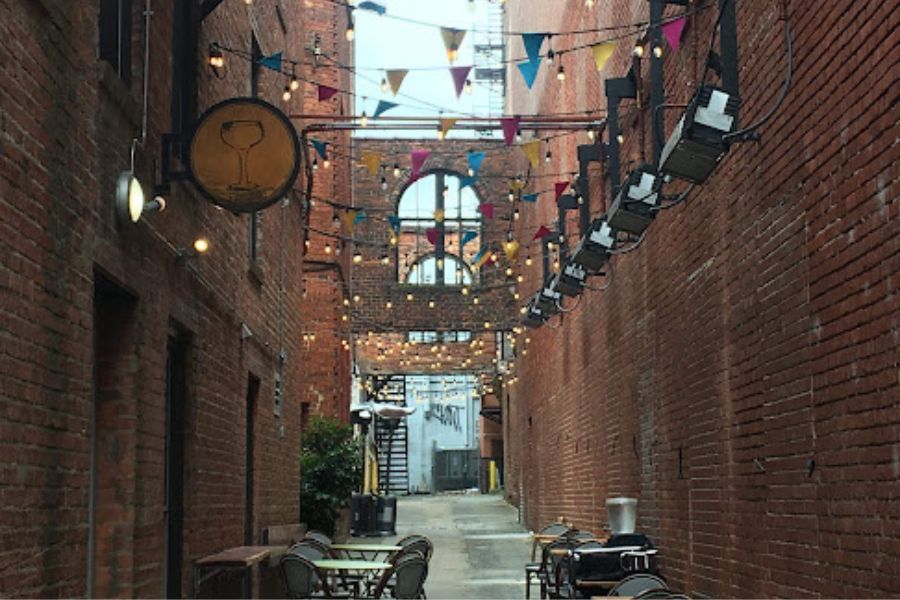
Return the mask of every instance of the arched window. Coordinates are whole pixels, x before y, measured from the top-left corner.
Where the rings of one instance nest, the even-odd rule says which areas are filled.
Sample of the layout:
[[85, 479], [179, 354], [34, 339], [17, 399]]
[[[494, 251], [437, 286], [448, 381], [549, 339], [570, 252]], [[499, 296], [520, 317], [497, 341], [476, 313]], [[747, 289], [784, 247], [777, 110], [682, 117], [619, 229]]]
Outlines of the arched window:
[[450, 171], [438, 170], [427, 173], [404, 190], [398, 204], [398, 216], [400, 220], [400, 232], [398, 238], [398, 281], [416, 285], [468, 285], [473, 283], [473, 275], [468, 265], [481, 246], [482, 219], [478, 209], [480, 201], [472, 186], [460, 188], [461, 176]]

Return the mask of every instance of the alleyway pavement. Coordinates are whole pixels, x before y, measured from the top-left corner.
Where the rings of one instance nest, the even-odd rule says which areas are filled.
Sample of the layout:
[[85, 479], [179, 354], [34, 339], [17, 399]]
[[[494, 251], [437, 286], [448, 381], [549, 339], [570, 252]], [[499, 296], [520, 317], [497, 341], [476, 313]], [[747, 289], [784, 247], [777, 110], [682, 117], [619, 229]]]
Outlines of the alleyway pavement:
[[398, 538], [415, 533], [423, 534], [433, 541], [435, 549], [430, 565], [426, 591], [428, 599], [475, 599], [524, 598], [524, 566], [530, 557], [531, 540], [528, 531], [517, 522], [517, 510], [497, 495], [463, 494], [441, 494], [443, 495], [401, 497], [398, 501]]

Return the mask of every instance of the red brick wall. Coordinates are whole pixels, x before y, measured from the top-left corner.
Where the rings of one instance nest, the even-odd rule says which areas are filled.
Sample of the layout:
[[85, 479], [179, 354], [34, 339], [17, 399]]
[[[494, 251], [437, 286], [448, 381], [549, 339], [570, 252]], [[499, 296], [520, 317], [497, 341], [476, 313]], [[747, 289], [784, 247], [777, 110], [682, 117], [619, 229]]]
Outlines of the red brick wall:
[[[334, 362], [335, 340], [320, 336], [330, 350], [311, 356], [301, 348], [301, 333], [321, 325], [324, 315], [309, 310], [312, 294], [303, 295], [302, 203], [297, 196], [262, 213], [258, 262], [252, 270], [248, 257], [248, 218], [217, 210], [184, 185], [174, 184], [165, 213], [150, 214], [138, 225], [117, 225], [112, 209], [116, 174], [127, 167], [130, 142], [140, 127], [144, 32], [141, 1], [134, 0], [133, 79], [126, 87], [97, 56], [97, 3], [7, 0], [0, 4], [0, 248], [0, 338], [4, 339], [0, 372], [0, 594], [12, 596], [83, 596], [87, 589], [91, 409], [97, 392], [103, 409], [98, 415], [98, 449], [117, 449], [100, 459], [98, 531], [95, 596], [163, 596], [164, 544], [165, 358], [170, 322], [190, 333], [185, 463], [184, 592], [189, 593], [189, 566], [195, 558], [243, 543], [245, 400], [248, 372], [261, 379], [256, 416], [254, 528], [298, 521], [300, 405], [314, 390], [324, 398], [316, 410], [340, 415], [348, 401], [347, 360]], [[203, 62], [209, 41], [249, 50], [250, 20], [243, 2], [225, 2], [204, 22], [199, 48], [199, 109], [249, 90], [249, 63], [228, 54], [224, 79], [214, 78]], [[138, 172], [147, 182], [158, 176], [160, 135], [171, 130], [172, 2], [153, 1], [148, 143], [137, 155]], [[302, 59], [307, 27], [325, 30], [324, 50], [336, 50], [335, 23], [345, 18], [328, 3], [282, 2], [288, 27], [283, 34], [273, 12], [275, 3], [254, 3], [263, 50]], [[122, 337], [115, 351], [97, 356], [117, 357], [114, 378], [93, 389], [94, 272], [101, 272], [135, 297], [129, 313], [133, 329], [126, 336], [125, 321], [110, 335]], [[199, 234], [208, 236], [212, 246], [205, 256], [186, 265], [177, 263], [174, 249], [188, 247]], [[282, 336], [287, 357], [283, 370], [284, 404], [281, 418], [273, 414], [274, 385]], [[264, 69], [260, 85], [262, 97], [280, 106], [284, 79]], [[337, 101], [326, 107], [310, 101], [308, 92], [292, 99], [291, 110], [338, 111]], [[335, 163], [334, 193], [347, 193], [346, 163]], [[279, 300], [284, 255], [283, 310]], [[242, 340], [242, 323], [253, 333]]]
[[[762, 143], [735, 147], [710, 180], [683, 205], [660, 214], [638, 251], [615, 258], [615, 279], [607, 292], [587, 291], [576, 311], [530, 335], [529, 353], [519, 359], [519, 382], [512, 386], [505, 420], [507, 496], [516, 503], [523, 499], [528, 525], [534, 529], [562, 514], [583, 528], [602, 529], [606, 522], [605, 498], [621, 494], [639, 497], [639, 525], [661, 548], [664, 572], [675, 588], [712, 596], [891, 596], [900, 592], [900, 533], [896, 501], [900, 488], [900, 338], [897, 319], [900, 267], [896, 85], [889, 49], [896, 46], [895, 17], [887, 5], [844, 1], [824, 3], [790, 2], [795, 43], [795, 82], [785, 105], [763, 131]], [[778, 2], [738, 2], [743, 123], [753, 122], [771, 105], [783, 78], [784, 54]], [[632, 42], [625, 41], [599, 77], [587, 50], [564, 57], [569, 77], [562, 86], [545, 72], [529, 94], [512, 72], [510, 112], [602, 109], [602, 78], [624, 76]], [[511, 12], [511, 27], [580, 29], [647, 18], [647, 3], [628, 0], [600, 3], [591, 11], [572, 1], [563, 15], [536, 19], [544, 3], [527, 0]], [[687, 25], [681, 50], [665, 57], [667, 101], [681, 103], [690, 98], [716, 13], [704, 10]], [[650, 148], [649, 116], [625, 102], [623, 169]], [[522, 216], [520, 233], [553, 213], [549, 205]], [[552, 150], [567, 170], [574, 167], [574, 142]], [[579, 42], [554, 36], [554, 47], [567, 48]], [[594, 195], [593, 213], [604, 211], [604, 198]], [[680, 112], [670, 109], [666, 121], [669, 132]]]

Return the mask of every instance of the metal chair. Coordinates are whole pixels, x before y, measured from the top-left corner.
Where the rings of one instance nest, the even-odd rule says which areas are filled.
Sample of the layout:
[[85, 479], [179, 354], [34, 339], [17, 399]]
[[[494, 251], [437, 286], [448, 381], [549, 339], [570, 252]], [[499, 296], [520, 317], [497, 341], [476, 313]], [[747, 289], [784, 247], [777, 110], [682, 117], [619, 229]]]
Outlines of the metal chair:
[[311, 559], [290, 552], [283, 555], [279, 562], [283, 580], [288, 597], [295, 599], [318, 598], [348, 598], [350, 594], [334, 594], [328, 585], [326, 578], [314, 564]]
[[305, 535], [305, 539], [312, 539], [317, 541], [329, 547], [331, 546], [333, 542], [331, 538], [323, 532], [316, 530], [309, 530]]
[[[539, 577], [541, 569], [542, 562], [535, 562], [535, 558], [536, 550], [539, 545], [538, 539], [535, 539], [532, 545], [531, 562], [525, 564], [526, 588], [526, 599], [530, 599], [530, 588], [533, 577]], [[560, 521], [546, 525], [537, 532], [538, 535], [556, 535], [561, 536], [572, 529], [565, 523]]]
[[424, 586], [428, 571], [428, 564], [424, 557], [416, 551], [412, 551], [399, 558], [394, 565], [383, 573], [378, 583], [372, 591], [371, 598], [381, 598], [386, 589], [390, 589], [392, 598], [403, 599], [422, 599], [426, 598]]
[[651, 574], [643, 573], [639, 573], [627, 577], [618, 582], [609, 592], [608, 596], [623, 596], [636, 597], [643, 593], [648, 593], [652, 591], [661, 590], [668, 592], [668, 586], [662, 578]]

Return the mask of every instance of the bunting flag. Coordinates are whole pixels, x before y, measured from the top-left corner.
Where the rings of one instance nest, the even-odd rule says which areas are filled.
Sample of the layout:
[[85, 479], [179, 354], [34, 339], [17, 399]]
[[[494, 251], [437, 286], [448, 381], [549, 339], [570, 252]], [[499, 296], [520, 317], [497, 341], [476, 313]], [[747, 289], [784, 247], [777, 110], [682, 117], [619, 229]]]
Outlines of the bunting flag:
[[472, 68], [471, 66], [450, 67], [451, 74], [454, 84], [457, 97], [458, 99], [465, 87], [465, 83]]
[[336, 95], [340, 91], [330, 86], [322, 85], [318, 85], [317, 90], [317, 97], [319, 102], [326, 101], [330, 99]]
[[436, 228], [427, 228], [426, 231], [426, 238], [432, 245], [436, 245], [440, 235], [440, 231]]
[[362, 152], [361, 158], [362, 162], [366, 167], [371, 176], [376, 176], [381, 165], [381, 154], [377, 152], [367, 150]]
[[525, 188], [525, 182], [518, 178], [516, 178], [509, 180], [509, 190], [512, 192], [518, 192]]
[[323, 159], [327, 159], [327, 142], [322, 141], [314, 139], [310, 139], [310, 141], [314, 147], [319, 156]]
[[398, 106], [398, 104], [391, 102], [380, 100], [373, 114], [373, 119], [378, 117], [385, 112]]
[[481, 167], [485, 157], [485, 153], [480, 151], [478, 152], [469, 152], [467, 157], [469, 169], [473, 172], [473, 177], [477, 175]]
[[416, 149], [411, 151], [411, 160], [412, 166], [411, 179], [413, 180], [418, 179], [420, 171], [430, 153], [427, 149]]
[[460, 178], [459, 183], [460, 190], [464, 189], [464, 188], [469, 186], [473, 186], [476, 180], [476, 177], [465, 176]]
[[532, 239], [537, 240], [542, 239], [553, 234], [545, 225], [541, 225], [536, 231]]
[[395, 215], [389, 215], [387, 218], [390, 227], [394, 233], [399, 233], [401, 222], [399, 216]]
[[555, 201], [558, 201], [560, 197], [568, 188], [570, 184], [566, 181], [562, 182], [557, 182], [554, 184], [555, 196]]
[[354, 220], [354, 224], [358, 224], [365, 220], [367, 217], [367, 213], [363, 210], [361, 210], [356, 213]]
[[446, 136], [449, 131], [456, 123], [459, 120], [455, 118], [441, 118], [440, 121], [440, 129], [442, 136]]
[[454, 63], [458, 55], [458, 51], [466, 34], [466, 31], [447, 27], [441, 27], [441, 35], [443, 39], [449, 62]]
[[522, 33], [522, 39], [526, 54], [530, 62], [533, 62], [540, 59], [540, 49], [546, 35], [545, 33]]
[[532, 168], [538, 168], [540, 156], [540, 140], [532, 140], [520, 146], [524, 154], [531, 164]]
[[356, 222], [356, 211], [348, 210], [341, 214], [340, 218], [346, 231], [350, 234], [354, 233], [353, 232], [354, 226]]
[[259, 60], [259, 65], [266, 68], [276, 71], [282, 71], [283, 53], [280, 51], [268, 56], [264, 57]]
[[533, 193], [529, 194], [525, 194], [521, 196], [521, 200], [524, 202], [528, 202], [533, 203], [537, 202], [539, 195], [538, 193]]
[[511, 145], [514, 140], [519, 128], [520, 121], [520, 117], [506, 117], [500, 119], [504, 140], [507, 146]]
[[677, 51], [680, 45], [681, 37], [686, 24], [686, 17], [680, 17], [661, 26], [661, 29], [669, 45], [673, 50]]
[[433, 217], [436, 223], [442, 223], [445, 219], [445, 210], [441, 208], [434, 210]]
[[374, 2], [368, 1], [364, 1], [359, 4], [357, 8], [367, 10], [377, 13], [379, 16], [386, 14], [386, 7], [380, 4]]
[[473, 258], [470, 264], [475, 268], [477, 268], [484, 264], [489, 256], [486, 246], [482, 246]]
[[478, 231], [468, 230], [463, 233], [460, 243], [461, 248], [465, 246], [469, 242], [473, 240], [479, 236]]
[[598, 44], [592, 45], [591, 48], [596, 67], [598, 71], [602, 71], [607, 62], [612, 55], [616, 48], [616, 44], [613, 42], [604, 42]]
[[391, 90], [394, 96], [398, 94], [401, 84], [402, 86], [403, 81], [408, 73], [408, 69], [393, 69], [386, 71], [386, 78], [389, 84]]
[[528, 88], [531, 89], [535, 81], [541, 60], [539, 56], [536, 60], [527, 60], [517, 63], [517, 66]]
[[488, 202], [484, 202], [486, 203], [481, 203], [478, 207], [478, 211], [486, 218], [491, 219], [494, 215], [494, 205]]
[[510, 240], [504, 243], [504, 251], [508, 260], [513, 263], [517, 258], [519, 253], [520, 245], [518, 241]]

